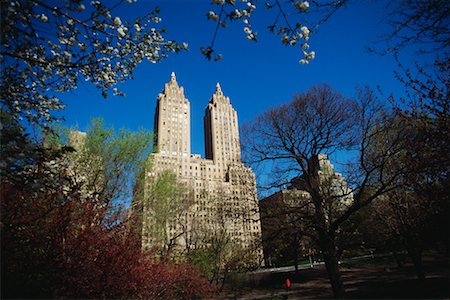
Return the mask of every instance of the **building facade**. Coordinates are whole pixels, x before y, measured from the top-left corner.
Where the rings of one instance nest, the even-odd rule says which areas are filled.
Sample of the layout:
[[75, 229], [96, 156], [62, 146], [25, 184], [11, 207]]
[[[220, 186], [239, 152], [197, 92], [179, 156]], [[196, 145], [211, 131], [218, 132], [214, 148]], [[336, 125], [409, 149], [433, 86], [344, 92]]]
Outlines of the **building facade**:
[[[287, 189], [279, 191], [263, 199], [259, 203], [260, 207], [264, 256], [266, 266], [280, 266], [285, 263], [292, 265], [303, 256], [312, 254], [313, 246], [310, 238], [304, 232], [313, 233], [314, 226], [309, 221], [316, 211], [310, 195], [306, 190], [304, 179], [300, 176], [292, 179]], [[353, 195], [351, 190], [347, 186], [345, 179], [341, 173], [335, 172], [334, 167], [330, 162], [327, 155], [320, 154], [315, 157], [311, 158], [311, 162], [317, 166], [317, 174], [320, 184], [320, 192], [326, 204], [328, 211], [337, 215], [353, 203]], [[331, 217], [326, 213], [325, 218]]]
[[[199, 154], [192, 154], [190, 147], [190, 104], [184, 93], [184, 89], [178, 84], [174, 73], [172, 73], [170, 80], [158, 96], [154, 124], [154, 147], [156, 151], [150, 155], [143, 182], [143, 224], [142, 231], [144, 248], [156, 245], [164, 245], [179, 249], [189, 249], [205, 247], [215, 238], [221, 236], [244, 248], [251, 248], [263, 255], [260, 244], [261, 234], [259, 210], [257, 198], [255, 176], [251, 169], [243, 165], [241, 158], [237, 113], [232, 106], [229, 98], [224, 95], [219, 84], [206, 107], [204, 119], [205, 145], [206, 158], [202, 158]], [[154, 189], [158, 181], [168, 173], [172, 174], [183, 191], [177, 194], [172, 194], [164, 199], [154, 196], [159, 193]], [[171, 202], [161, 206], [162, 200]]]
[[265, 265], [271, 267], [280, 267], [288, 265], [292, 266], [308, 251], [309, 241], [303, 234], [306, 229], [308, 223], [304, 217], [314, 210], [310, 198], [310, 194], [306, 191], [294, 189], [285, 189], [277, 192], [261, 200], [260, 206], [262, 233], [262, 240], [263, 244]]

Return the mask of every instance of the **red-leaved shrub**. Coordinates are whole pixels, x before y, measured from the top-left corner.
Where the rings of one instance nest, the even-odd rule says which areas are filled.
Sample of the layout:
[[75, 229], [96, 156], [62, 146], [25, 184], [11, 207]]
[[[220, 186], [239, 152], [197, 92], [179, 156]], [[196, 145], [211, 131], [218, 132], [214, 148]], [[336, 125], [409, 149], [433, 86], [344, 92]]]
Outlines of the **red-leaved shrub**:
[[194, 267], [186, 263], [177, 263], [155, 259], [154, 256], [142, 252], [139, 237], [119, 210], [115, 213], [111, 213], [111, 208], [98, 206], [94, 201], [83, 199], [76, 193], [70, 194], [46, 190], [34, 194], [28, 193], [26, 188], [3, 183], [0, 187], [1, 203], [1, 234], [2, 298], [75, 298], [94, 299], [131, 298], [154, 299], [188, 299], [205, 297], [214, 290]]

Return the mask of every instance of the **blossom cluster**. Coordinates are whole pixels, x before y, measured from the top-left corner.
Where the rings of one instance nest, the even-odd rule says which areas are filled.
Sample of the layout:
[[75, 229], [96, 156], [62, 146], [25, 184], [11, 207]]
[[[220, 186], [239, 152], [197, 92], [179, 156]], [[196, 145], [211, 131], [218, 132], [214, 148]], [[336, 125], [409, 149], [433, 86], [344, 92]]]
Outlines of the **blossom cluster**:
[[[309, 46], [307, 43], [310, 37], [311, 31], [308, 27], [297, 22], [294, 27], [290, 25], [289, 16], [293, 14], [286, 11], [290, 7], [294, 10], [294, 14], [304, 13], [310, 12], [310, 3], [307, 1], [290, 1], [286, 3], [276, 0], [265, 2], [266, 8], [278, 10], [277, 16], [273, 25], [268, 26], [269, 30], [281, 36], [281, 43], [284, 45], [295, 46], [299, 44], [303, 58], [298, 62], [301, 64], [307, 64], [316, 57], [314, 51], [308, 52]], [[212, 5], [216, 8], [207, 12], [207, 18], [219, 24], [216, 28], [216, 34], [219, 29], [219, 25], [224, 28], [226, 27], [226, 20], [232, 21], [241, 20], [243, 24], [243, 30], [248, 40], [257, 41], [257, 33], [253, 28], [251, 22], [251, 17], [256, 8], [255, 0], [212, 0]], [[202, 47], [201, 52], [209, 59], [213, 58], [215, 53], [214, 47], [215, 34], [210, 46], [206, 48]], [[218, 57], [222, 58], [222, 55], [216, 55], [215, 61]]]
[[[293, 27], [288, 20], [287, 14], [284, 10], [284, 8], [279, 5], [278, 8], [280, 12], [284, 17], [285, 24], [279, 25], [279, 19], [277, 18], [273, 25], [268, 26], [269, 30], [274, 33], [281, 36], [281, 43], [284, 45], [295, 46], [299, 46], [302, 54], [303, 54], [303, 58], [299, 60], [299, 63], [303, 65], [307, 64], [316, 57], [314, 51], [309, 52], [307, 51], [310, 47], [308, 43], [311, 33], [312, 33], [310, 28], [298, 22]], [[291, 4], [294, 6], [294, 11], [298, 13], [305, 13], [309, 12], [310, 3], [307, 1], [296, 1]], [[269, 8], [273, 8], [276, 6], [270, 6], [269, 4]]]
[[298, 11], [302, 12], [306, 12], [308, 10], [309, 6], [309, 2], [307, 1], [296, 1], [294, 4], [295, 8], [299, 10]]
[[[233, 0], [212, 0], [212, 5], [215, 5], [214, 9], [209, 11], [206, 15], [208, 19], [217, 22], [216, 33], [219, 29], [219, 27], [226, 28], [227, 26], [227, 21], [230, 22], [241, 21], [243, 26], [243, 30], [248, 40], [257, 41], [257, 32], [252, 29], [251, 21], [251, 17], [256, 8], [255, 0], [241, 0], [237, 1]], [[200, 50], [203, 55], [209, 60], [213, 58], [216, 62], [222, 58], [222, 54], [215, 54], [214, 45], [216, 34], [214, 36], [209, 47], [201, 47]]]
[[76, 89], [80, 80], [89, 81], [101, 90], [105, 98], [111, 92], [115, 95], [124, 95], [116, 88], [117, 84], [131, 78], [135, 67], [145, 59], [155, 63], [167, 57], [169, 53], [187, 50], [187, 44], [182, 44], [166, 39], [158, 25], [161, 21], [158, 8], [131, 23], [123, 20], [118, 16], [113, 16], [110, 9], [99, 1], [86, 2], [75, 0], [69, 0], [58, 6], [49, 5], [44, 1], [6, 1], [3, 9], [1, 56], [4, 71], [1, 75], [0, 92], [2, 107], [18, 120], [25, 119], [32, 123], [46, 126], [54, 120], [52, 111], [59, 110], [65, 107], [58, 97], [58, 93], [65, 92]]

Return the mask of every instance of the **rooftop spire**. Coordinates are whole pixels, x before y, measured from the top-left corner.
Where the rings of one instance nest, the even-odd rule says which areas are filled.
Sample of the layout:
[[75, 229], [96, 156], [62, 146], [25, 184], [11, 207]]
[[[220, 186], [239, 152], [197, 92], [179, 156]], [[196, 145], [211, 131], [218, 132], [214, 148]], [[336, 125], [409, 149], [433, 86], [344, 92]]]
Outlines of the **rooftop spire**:
[[222, 94], [222, 92], [221, 87], [219, 83], [217, 83], [216, 86], [216, 92], [219, 92], [217, 93]]
[[171, 81], [176, 81], [176, 77], [175, 72], [172, 72], [171, 75]]

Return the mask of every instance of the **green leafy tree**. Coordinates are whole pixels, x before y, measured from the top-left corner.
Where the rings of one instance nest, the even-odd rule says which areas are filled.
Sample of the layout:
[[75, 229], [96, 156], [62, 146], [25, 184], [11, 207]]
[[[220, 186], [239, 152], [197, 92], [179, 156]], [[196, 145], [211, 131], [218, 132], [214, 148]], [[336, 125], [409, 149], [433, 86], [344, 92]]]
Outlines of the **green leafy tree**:
[[85, 192], [88, 196], [95, 200], [99, 206], [108, 206], [119, 201], [125, 201], [131, 199], [134, 187], [137, 183], [135, 174], [139, 174], [143, 169], [146, 160], [151, 148], [151, 134], [144, 130], [133, 132], [123, 129], [116, 133], [113, 128], [105, 127], [103, 119], [93, 119], [90, 126], [85, 134], [74, 131], [69, 131], [65, 140], [76, 150], [72, 153], [68, 154], [67, 158], [71, 165], [69, 173], [74, 179], [80, 187], [80, 190]]
[[[141, 175], [140, 182], [140, 190], [135, 192], [134, 199], [135, 211], [138, 219], [142, 221], [143, 246], [146, 248], [156, 248], [163, 253], [170, 252], [176, 245], [177, 239], [182, 238], [189, 249], [189, 242], [190, 228], [187, 228], [185, 215], [189, 210], [193, 203], [187, 188], [177, 180], [176, 176], [170, 171], [164, 171], [157, 177], [155, 177], [151, 180], [144, 180], [143, 176], [147, 176], [150, 169], [151, 161], [151, 157], [147, 163], [145, 174]], [[170, 234], [171, 231], [177, 233], [174, 235]]]
[[201, 270], [205, 277], [212, 283], [218, 284], [223, 283], [226, 265], [232, 254], [233, 248], [233, 244], [230, 238], [223, 229], [218, 229], [213, 236], [203, 240], [202, 242], [206, 247], [191, 250], [187, 255], [187, 259]]

